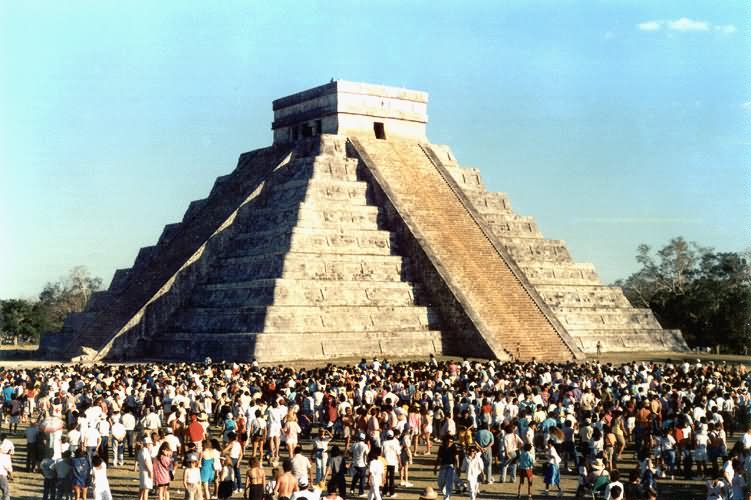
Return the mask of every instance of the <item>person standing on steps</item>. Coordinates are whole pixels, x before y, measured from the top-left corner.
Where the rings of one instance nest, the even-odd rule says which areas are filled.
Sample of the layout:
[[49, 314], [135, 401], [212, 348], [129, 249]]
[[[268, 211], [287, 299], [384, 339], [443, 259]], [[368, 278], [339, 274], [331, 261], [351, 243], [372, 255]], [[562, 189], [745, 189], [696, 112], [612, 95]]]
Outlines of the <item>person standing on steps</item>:
[[452, 436], [448, 435], [444, 438], [443, 444], [439, 447], [433, 472], [438, 474], [438, 485], [443, 495], [444, 500], [450, 500], [453, 490], [453, 486], [459, 464], [459, 452]]

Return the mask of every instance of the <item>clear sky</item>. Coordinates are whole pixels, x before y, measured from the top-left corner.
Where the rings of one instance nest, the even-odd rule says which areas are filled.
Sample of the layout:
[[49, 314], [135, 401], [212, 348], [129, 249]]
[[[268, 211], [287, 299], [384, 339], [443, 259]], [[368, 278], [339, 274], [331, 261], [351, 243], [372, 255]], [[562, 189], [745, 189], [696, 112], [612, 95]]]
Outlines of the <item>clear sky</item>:
[[541, 2], [275, 1], [263, 2], [86, 2], [0, 2], [0, 297], [33, 296], [76, 264], [86, 265], [107, 284], [116, 268], [130, 267], [140, 247], [154, 244], [165, 224], [180, 220], [190, 201], [207, 196], [215, 177], [231, 172], [240, 153], [271, 144], [271, 100], [336, 78], [408, 87], [430, 92], [428, 136], [433, 143], [450, 144], [461, 163], [480, 168], [490, 190], [507, 192], [517, 212], [535, 217], [546, 237], [566, 240], [576, 261], [593, 262], [606, 283], [635, 271], [634, 250], [642, 242], [659, 247], [678, 234], [719, 250], [736, 251], [748, 247], [751, 215], [749, 157], [751, 2], [742, 1], [560, 1]]

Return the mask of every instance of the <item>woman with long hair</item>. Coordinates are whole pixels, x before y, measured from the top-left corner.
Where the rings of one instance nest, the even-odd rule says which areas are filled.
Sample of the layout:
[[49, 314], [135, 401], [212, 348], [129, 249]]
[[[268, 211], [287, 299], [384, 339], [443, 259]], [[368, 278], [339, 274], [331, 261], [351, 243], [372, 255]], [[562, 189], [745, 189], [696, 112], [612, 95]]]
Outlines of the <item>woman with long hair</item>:
[[217, 495], [218, 499], [223, 500], [229, 499], [233, 495], [235, 480], [234, 473], [235, 469], [229, 456], [227, 455], [222, 455], [220, 459], [222, 466], [222, 468], [219, 474], [218, 489]]
[[292, 458], [294, 454], [294, 450], [298, 443], [298, 436], [301, 431], [298, 421], [297, 414], [291, 409], [286, 416], [284, 425], [282, 430], [285, 435], [285, 440], [288, 451], [289, 457]]
[[215, 479], [215, 469], [214, 465], [216, 456], [211, 440], [205, 439], [202, 444], [202, 447], [200, 465], [200, 474], [201, 486], [204, 498], [209, 499], [213, 496], [209, 492], [210, 485]]
[[169, 500], [170, 496], [169, 491], [169, 486], [171, 479], [171, 474], [173, 465], [172, 452], [168, 442], [163, 442], [160, 447], [156, 456], [153, 460], [153, 465], [154, 481], [157, 491], [158, 500]]

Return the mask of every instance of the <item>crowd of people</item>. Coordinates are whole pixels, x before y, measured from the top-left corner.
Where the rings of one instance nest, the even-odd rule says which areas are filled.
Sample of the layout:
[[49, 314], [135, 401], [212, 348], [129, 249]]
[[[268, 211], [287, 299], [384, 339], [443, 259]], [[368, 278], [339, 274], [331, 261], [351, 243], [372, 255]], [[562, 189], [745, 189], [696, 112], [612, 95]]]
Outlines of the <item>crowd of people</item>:
[[[435, 491], [431, 486], [421, 493], [422, 500], [463, 495], [475, 500], [487, 483], [514, 482], [517, 496], [562, 495], [561, 476], [568, 474], [577, 479], [576, 497], [600, 497], [608, 500], [658, 498], [658, 481], [677, 478], [706, 480], [707, 499], [750, 500], [751, 465], [751, 378], [743, 366], [695, 362], [603, 364], [596, 362], [579, 363], [439, 361], [431, 356], [429, 360], [392, 363], [375, 359], [352, 366], [328, 366], [310, 369], [225, 363], [137, 365], [69, 365], [0, 371], [3, 407], [0, 431], [24, 432], [26, 444], [25, 470], [38, 472], [44, 500], [112, 498], [107, 467], [125, 467], [125, 458], [138, 478], [138, 500], [154, 495], [160, 500], [169, 500], [179, 487], [187, 499], [226, 499], [237, 495], [254, 500], [337, 500], [359, 496], [377, 500], [411, 490], [410, 467], [418, 455], [433, 466]], [[9, 499], [14, 446], [4, 433], [0, 437], [0, 491]]]

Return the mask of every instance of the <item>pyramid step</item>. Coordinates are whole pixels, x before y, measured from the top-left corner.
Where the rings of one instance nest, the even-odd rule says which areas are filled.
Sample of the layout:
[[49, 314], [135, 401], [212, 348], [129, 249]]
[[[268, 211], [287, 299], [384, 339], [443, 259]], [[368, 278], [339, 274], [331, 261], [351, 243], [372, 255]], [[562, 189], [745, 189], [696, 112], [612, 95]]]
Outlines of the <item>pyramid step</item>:
[[270, 362], [296, 360], [330, 359], [334, 357], [359, 357], [366, 353], [370, 355], [407, 356], [437, 354], [445, 351], [442, 333], [436, 329], [394, 332], [378, 331], [369, 332], [355, 331], [330, 332], [324, 337], [311, 334], [290, 332], [261, 333], [215, 332], [174, 332], [152, 340], [149, 355], [157, 359], [173, 359], [202, 361], [207, 355], [217, 361], [249, 361], [256, 359], [260, 362]]
[[630, 328], [639, 329], [660, 329], [661, 327], [651, 311], [647, 309], [625, 308], [591, 308], [583, 307], [579, 308], [569, 307], [553, 308], [557, 316], [569, 329], [586, 328], [595, 328], [604, 330]]
[[601, 284], [593, 265], [588, 263], [561, 262], [557, 263], [549, 262], [520, 262], [520, 267], [531, 283], [536, 286], [541, 285], [599, 285]]
[[283, 227], [276, 230], [242, 233], [236, 236], [229, 251], [229, 256], [246, 256], [287, 251], [322, 253], [330, 253], [390, 255], [396, 251], [396, 237], [387, 231], [377, 230], [352, 230], [344, 231], [336, 229], [295, 227], [292, 231]]
[[536, 224], [534, 221], [521, 221], [515, 220], [513, 221], [488, 223], [488, 225], [491, 230], [502, 242], [504, 238], [529, 238], [540, 239], [543, 237]]
[[485, 192], [486, 190], [479, 170], [474, 168], [467, 168], [452, 166], [447, 166], [446, 168], [453, 178], [466, 193], [479, 192]]
[[512, 207], [506, 193], [492, 192], [465, 191], [465, 193], [476, 210], [493, 212], [500, 211], [511, 211]]
[[347, 181], [358, 181], [357, 170], [358, 162], [345, 156], [317, 156], [312, 158], [306, 158], [307, 161], [303, 162], [295, 166], [295, 173], [294, 178], [305, 179], [331, 179]]
[[295, 179], [279, 184], [275, 184], [268, 193], [267, 204], [271, 206], [282, 206], [302, 201], [312, 201], [318, 203], [335, 202], [346, 202], [357, 205], [366, 205], [366, 199], [367, 183], [358, 181], [346, 181], [335, 179], [323, 179], [313, 178], [302, 180]]
[[283, 306], [297, 305], [304, 306], [324, 305], [329, 306], [408, 306], [423, 301], [424, 294], [421, 287], [402, 282], [349, 281], [277, 279], [260, 279], [251, 281], [209, 284], [203, 285], [194, 294], [191, 300], [191, 305], [201, 307], [232, 307], [268, 305]]
[[575, 329], [570, 331], [577, 344], [587, 353], [596, 353], [598, 341], [600, 344], [602, 352], [630, 352], [639, 351], [643, 352], [652, 351], [684, 351], [688, 349], [685, 341], [679, 330], [649, 329], [625, 329], [602, 330], [598, 329]]
[[548, 305], [552, 307], [610, 307], [629, 308], [631, 305], [620, 288], [601, 285], [588, 286], [584, 285], [572, 285], [568, 286], [556, 285], [537, 285], [537, 290]]
[[287, 331], [294, 332], [325, 333], [339, 331], [394, 331], [428, 329], [438, 327], [439, 321], [437, 312], [425, 307], [415, 306], [270, 306], [266, 307], [214, 308], [187, 307], [180, 310], [173, 320], [171, 331], [234, 332], [252, 331], [275, 332]]
[[500, 241], [511, 255], [514, 260], [521, 265], [528, 261], [537, 262], [541, 261], [558, 263], [561, 262], [573, 262], [564, 241], [558, 240], [547, 240], [535, 238], [515, 238], [501, 238]]
[[266, 231], [282, 227], [290, 229], [295, 226], [337, 229], [353, 229], [378, 230], [379, 207], [365, 205], [348, 205], [340, 204], [329, 206], [304, 202], [296, 206], [280, 208], [266, 208], [249, 211], [247, 215], [243, 221], [249, 231]]
[[358, 255], [290, 252], [286, 254], [276, 253], [242, 257], [230, 257], [221, 259], [213, 276], [216, 280], [245, 280], [261, 278], [275, 278], [360, 281], [394, 281], [409, 280], [411, 273], [408, 262], [398, 255]]

